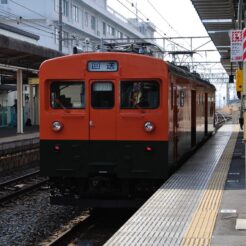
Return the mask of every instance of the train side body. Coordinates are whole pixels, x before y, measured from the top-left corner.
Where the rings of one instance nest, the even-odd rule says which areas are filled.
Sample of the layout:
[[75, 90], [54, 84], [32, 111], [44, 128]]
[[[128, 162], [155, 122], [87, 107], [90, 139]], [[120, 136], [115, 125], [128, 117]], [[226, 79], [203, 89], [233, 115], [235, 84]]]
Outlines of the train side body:
[[[214, 88], [210, 85], [196, 79], [194, 75], [190, 77], [164, 62], [158, 59], [141, 55], [121, 53], [88, 53], [68, 56], [54, 59], [44, 62], [40, 69], [40, 128], [41, 174], [50, 177], [53, 190], [51, 202], [61, 204], [79, 204], [83, 206], [102, 207], [110, 207], [135, 206], [141, 204], [145, 198], [153, 193], [168, 177], [184, 156], [193, 149], [210, 133], [214, 130], [213, 120], [214, 116]], [[53, 126], [54, 122], [59, 122], [62, 127], [60, 131], [55, 131]], [[66, 94], [66, 104], [60, 102]], [[146, 123], [154, 127], [149, 130]]]

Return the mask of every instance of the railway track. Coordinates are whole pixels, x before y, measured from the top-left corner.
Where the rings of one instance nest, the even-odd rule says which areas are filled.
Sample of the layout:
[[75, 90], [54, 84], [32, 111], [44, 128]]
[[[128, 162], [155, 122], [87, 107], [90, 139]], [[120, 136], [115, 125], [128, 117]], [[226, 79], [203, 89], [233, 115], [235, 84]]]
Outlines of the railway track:
[[232, 118], [229, 114], [223, 113], [217, 111], [216, 113], [215, 111], [215, 125], [216, 129], [218, 129], [224, 124], [228, 121], [232, 119]]
[[85, 213], [87, 214], [83, 214], [70, 221], [68, 225], [67, 225], [59, 231], [55, 232], [50, 238], [40, 244], [41, 245], [50, 246], [65, 245], [73, 239], [79, 232], [87, 230], [87, 229], [91, 227], [89, 225], [92, 223], [88, 222], [90, 216], [89, 213]]
[[36, 171], [16, 178], [11, 179], [7, 181], [0, 183], [0, 202], [1, 204], [19, 196], [25, 193], [38, 188], [46, 183], [47, 183], [48, 179], [39, 176], [39, 171]]
[[38, 245], [45, 246], [70, 245], [102, 245], [123, 225], [130, 217], [136, 210], [131, 209], [115, 210], [110, 210], [104, 209], [102, 210], [95, 210], [87, 211], [73, 220], [61, 230], [55, 233], [48, 239]]

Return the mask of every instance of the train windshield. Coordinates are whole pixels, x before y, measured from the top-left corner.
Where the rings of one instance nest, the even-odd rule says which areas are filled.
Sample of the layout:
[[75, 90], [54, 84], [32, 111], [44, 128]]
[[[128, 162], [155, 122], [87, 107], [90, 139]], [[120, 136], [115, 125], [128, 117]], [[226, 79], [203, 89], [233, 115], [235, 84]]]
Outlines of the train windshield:
[[57, 109], [67, 108], [70, 109], [77, 109], [84, 108], [85, 106], [85, 84], [84, 82], [76, 81], [53, 81], [51, 84], [51, 107]]
[[98, 108], [109, 109], [114, 107], [114, 84], [110, 81], [94, 81], [92, 85], [92, 97], [91, 95], [92, 103], [92, 107], [94, 108]]
[[121, 99], [120, 97], [121, 102], [120, 104], [122, 109], [129, 109], [140, 108], [151, 109], [158, 108], [159, 104], [159, 83], [156, 81], [121, 81]]

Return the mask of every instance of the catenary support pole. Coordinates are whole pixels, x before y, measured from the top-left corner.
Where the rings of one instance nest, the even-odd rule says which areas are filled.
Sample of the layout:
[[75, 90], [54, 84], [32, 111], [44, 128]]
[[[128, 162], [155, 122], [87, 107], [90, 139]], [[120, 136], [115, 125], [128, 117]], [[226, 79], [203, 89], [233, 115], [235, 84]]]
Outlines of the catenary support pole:
[[59, 15], [58, 28], [59, 32], [58, 33], [58, 40], [59, 38], [58, 42], [59, 46], [59, 51], [62, 52], [62, 0], [59, 0]]
[[31, 99], [29, 99], [30, 105], [30, 115], [31, 123], [34, 124], [34, 105], [33, 90], [33, 86], [31, 83], [29, 88], [30, 88], [29, 98]]
[[22, 70], [18, 69], [17, 72], [17, 133], [24, 133], [23, 128], [23, 81]]

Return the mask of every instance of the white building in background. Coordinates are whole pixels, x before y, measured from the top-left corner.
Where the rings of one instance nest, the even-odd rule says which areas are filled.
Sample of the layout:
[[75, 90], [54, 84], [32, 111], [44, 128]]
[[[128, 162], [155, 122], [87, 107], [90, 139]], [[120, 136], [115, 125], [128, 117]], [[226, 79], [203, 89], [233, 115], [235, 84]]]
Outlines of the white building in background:
[[[65, 53], [73, 53], [73, 46], [79, 46], [85, 50], [95, 48], [96, 44], [99, 44], [101, 39], [126, 38], [150, 38], [154, 37], [155, 27], [151, 22], [138, 20], [138, 18], [134, 19], [126, 19], [114, 10], [107, 6], [107, 0], [62, 0], [62, 51]], [[31, 39], [30, 42], [53, 49], [58, 50], [59, 24], [59, 0], [0, 0], [0, 19], [3, 24], [14, 27], [35, 35], [40, 39]], [[8, 31], [5, 27], [4, 34]], [[0, 28], [0, 34], [4, 31]]]

